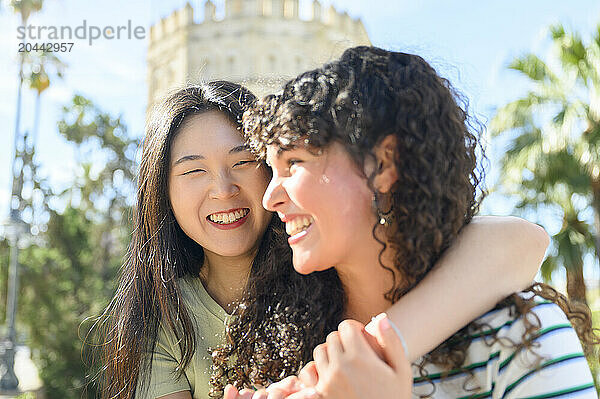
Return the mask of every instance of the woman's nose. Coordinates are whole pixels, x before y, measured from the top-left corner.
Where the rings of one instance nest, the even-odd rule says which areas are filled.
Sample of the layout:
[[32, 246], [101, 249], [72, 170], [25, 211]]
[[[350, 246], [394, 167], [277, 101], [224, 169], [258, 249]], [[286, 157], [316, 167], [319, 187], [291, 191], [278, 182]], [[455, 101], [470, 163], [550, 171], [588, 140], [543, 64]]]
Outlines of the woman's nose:
[[270, 211], [281, 211], [281, 207], [285, 202], [287, 195], [281, 184], [281, 180], [274, 176], [271, 180], [264, 194], [262, 203], [264, 208]]
[[240, 188], [238, 184], [228, 175], [221, 175], [215, 179], [213, 187], [211, 191], [211, 198], [218, 199], [228, 199], [235, 196], [240, 192]]

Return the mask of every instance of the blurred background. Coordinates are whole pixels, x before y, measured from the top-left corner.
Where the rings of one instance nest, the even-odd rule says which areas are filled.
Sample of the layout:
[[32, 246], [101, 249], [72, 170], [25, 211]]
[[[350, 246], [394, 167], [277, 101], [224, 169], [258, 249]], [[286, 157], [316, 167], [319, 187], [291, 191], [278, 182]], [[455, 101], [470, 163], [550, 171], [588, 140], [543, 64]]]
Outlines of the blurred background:
[[[135, 197], [135, 178], [146, 112], [168, 88], [202, 79], [228, 79], [243, 83], [260, 96], [278, 89], [285, 79], [340, 55], [345, 48], [363, 43], [421, 55], [454, 84], [467, 100], [472, 114], [488, 128], [484, 132], [488, 156], [486, 185], [490, 193], [482, 205], [482, 214], [518, 215], [544, 226], [553, 239], [537, 279], [551, 284], [574, 300], [588, 304], [599, 324], [600, 305], [600, 4], [597, 0], [484, 2], [463, 0], [451, 2], [396, 0], [229, 0], [159, 1], [4, 0], [0, 5], [0, 315], [0, 397], [44, 398], [94, 397], [94, 386], [86, 388], [86, 355], [82, 348], [85, 331], [110, 300], [130, 235], [130, 210]], [[108, 35], [93, 39], [95, 26]], [[590, 360], [595, 375], [600, 367]], [[52, 52], [47, 43], [60, 45]]]

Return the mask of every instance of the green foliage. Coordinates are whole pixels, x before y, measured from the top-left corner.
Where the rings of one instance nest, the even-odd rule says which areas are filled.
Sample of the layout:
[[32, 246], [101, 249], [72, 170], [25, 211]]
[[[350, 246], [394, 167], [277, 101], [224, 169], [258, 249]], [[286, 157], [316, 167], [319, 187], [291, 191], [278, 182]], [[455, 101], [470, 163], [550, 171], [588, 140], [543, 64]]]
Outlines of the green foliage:
[[[36, 238], [36, 243], [20, 251], [21, 278], [18, 315], [19, 331], [24, 335], [38, 369], [48, 398], [70, 398], [93, 397], [96, 393], [92, 384], [86, 388], [90, 370], [85, 363], [87, 352], [82, 344], [86, 334], [84, 320], [99, 315], [108, 302], [115, 288], [116, 276], [122, 263], [131, 226], [128, 217], [133, 196], [135, 141], [128, 137], [126, 127], [120, 120], [104, 113], [82, 96], [75, 96], [71, 104], [64, 108], [64, 117], [59, 123], [59, 129], [64, 138], [73, 144], [79, 153], [87, 155], [81, 158], [70, 188], [60, 193], [48, 188], [43, 192], [45, 204], [56, 204], [56, 209], [44, 207], [48, 222], [39, 227], [41, 232]], [[0, 258], [3, 268], [0, 273], [0, 282], [6, 282], [5, 266], [8, 261], [8, 245], [0, 240]], [[92, 161], [87, 153], [96, 155]]]
[[36, 91], [39, 97], [50, 85], [53, 77], [63, 78], [63, 72], [66, 66], [53, 52], [43, 51], [37, 52], [27, 53], [26, 58], [30, 58], [26, 60], [30, 70], [26, 71], [26, 80], [30, 88]]
[[31, 392], [28, 392], [21, 394], [16, 397], [18, 399], [35, 399], [36, 397], [35, 393]]
[[[595, 67], [600, 64], [600, 24], [597, 34], [586, 43], [577, 33], [567, 31], [562, 25], [550, 27], [550, 36], [553, 43], [553, 59], [545, 61], [534, 54], [526, 54], [514, 60], [508, 67], [521, 73], [531, 81], [532, 88], [526, 95], [500, 108], [497, 112], [490, 125], [494, 137], [503, 136], [510, 132], [511, 136], [507, 151], [501, 162], [503, 173], [500, 180], [500, 192], [519, 198], [517, 212], [538, 211], [542, 209], [557, 216], [561, 229], [553, 236], [553, 248], [542, 269], [542, 277], [548, 280], [555, 269], [563, 266], [567, 271], [567, 277], [579, 279], [574, 271], [581, 267], [584, 254], [597, 252], [598, 218], [600, 214], [600, 154], [598, 145], [600, 137], [600, 115], [597, 111], [599, 103], [600, 76]], [[585, 223], [586, 217], [584, 213], [592, 208], [596, 216], [596, 226]], [[569, 283], [585, 291], [584, 280]]]
[[[534, 54], [527, 54], [514, 60], [509, 67], [529, 79], [532, 89], [524, 96], [500, 108], [490, 124], [493, 137], [510, 137], [507, 151], [501, 161], [502, 173], [497, 191], [518, 198], [517, 213], [542, 212], [541, 224], [552, 222], [562, 227], [552, 236], [552, 247], [541, 268], [542, 278], [550, 284], [553, 271], [563, 267], [567, 277], [567, 293], [571, 299], [587, 303], [590, 298], [583, 276], [583, 260], [586, 254], [595, 254], [597, 264], [600, 256], [600, 103], [600, 23], [594, 35], [586, 42], [577, 33], [568, 31], [561, 25], [550, 27], [550, 35], [553, 45], [553, 58], [545, 61]], [[600, 369], [596, 359], [590, 357], [589, 362], [595, 376]]]
[[19, 14], [21, 18], [22, 25], [25, 25], [29, 17], [32, 13], [37, 12], [41, 10], [43, 5], [43, 0], [9, 0], [9, 6], [13, 9], [15, 13]]

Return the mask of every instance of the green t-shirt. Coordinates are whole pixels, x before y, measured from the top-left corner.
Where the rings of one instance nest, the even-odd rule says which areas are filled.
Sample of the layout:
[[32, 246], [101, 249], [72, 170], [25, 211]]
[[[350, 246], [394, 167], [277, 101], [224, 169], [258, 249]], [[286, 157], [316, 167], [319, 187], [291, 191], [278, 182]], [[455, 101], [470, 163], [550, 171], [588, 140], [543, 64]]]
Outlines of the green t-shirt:
[[196, 335], [196, 350], [182, 377], [178, 379], [175, 370], [181, 355], [176, 339], [170, 330], [160, 326], [153, 355], [151, 372], [147, 390], [143, 390], [135, 397], [152, 399], [165, 395], [181, 391], [190, 391], [193, 399], [208, 399], [211, 359], [207, 350], [222, 343], [226, 324], [230, 317], [220, 305], [215, 302], [205, 289], [199, 278], [188, 277], [178, 280], [183, 298], [182, 298], [193, 321]]

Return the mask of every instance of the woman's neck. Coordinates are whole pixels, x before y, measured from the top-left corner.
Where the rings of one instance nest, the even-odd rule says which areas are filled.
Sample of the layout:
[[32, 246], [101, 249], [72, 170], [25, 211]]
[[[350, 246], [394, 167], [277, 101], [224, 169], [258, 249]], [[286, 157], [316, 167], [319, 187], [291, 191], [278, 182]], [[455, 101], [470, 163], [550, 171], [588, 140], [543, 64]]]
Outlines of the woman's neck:
[[[374, 241], [363, 246], [357, 254], [353, 254], [352, 260], [347, 263], [337, 265], [336, 268], [347, 298], [347, 302], [344, 317], [354, 319], [366, 324], [375, 316], [389, 308], [392, 303], [383, 296], [393, 287], [393, 277], [390, 271], [383, 268], [379, 261], [379, 253], [382, 247], [378, 242]], [[382, 257], [385, 266], [395, 270], [390, 252], [386, 251]], [[396, 271], [396, 281], [400, 277]]]
[[227, 313], [231, 313], [234, 309], [237, 302], [241, 300], [245, 293], [247, 284], [255, 254], [255, 251], [248, 255], [232, 257], [227, 257], [205, 252], [204, 263], [200, 272], [200, 277], [205, 288], [208, 293]]

